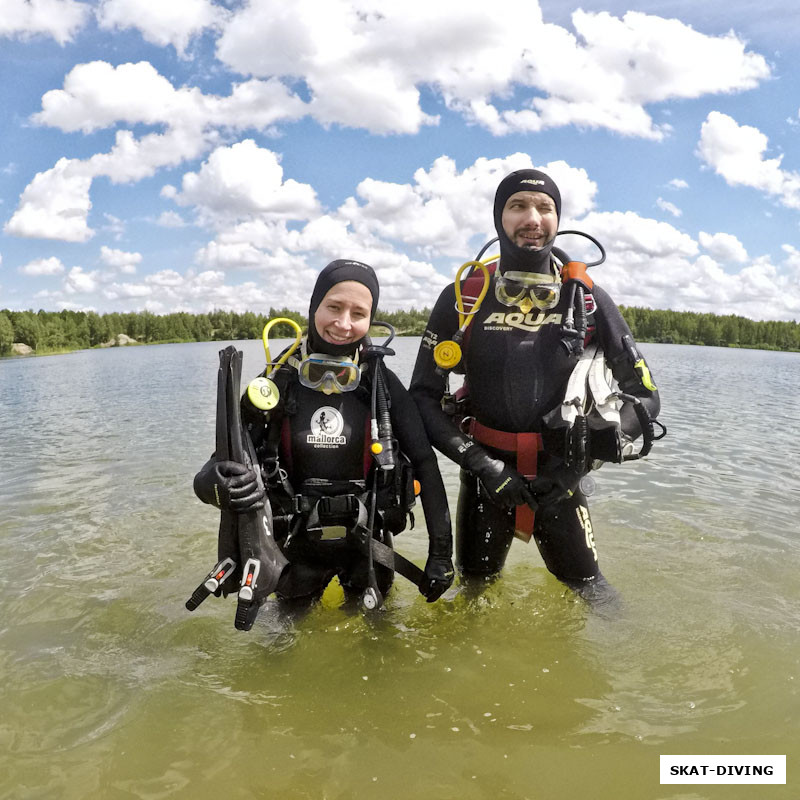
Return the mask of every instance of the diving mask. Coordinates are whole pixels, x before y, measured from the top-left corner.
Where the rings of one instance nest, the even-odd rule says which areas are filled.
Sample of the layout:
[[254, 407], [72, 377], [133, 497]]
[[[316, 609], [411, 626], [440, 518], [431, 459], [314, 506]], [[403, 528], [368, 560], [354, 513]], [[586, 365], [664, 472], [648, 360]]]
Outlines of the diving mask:
[[327, 394], [331, 394], [351, 391], [357, 388], [360, 382], [361, 371], [357, 364], [350, 358], [340, 358], [314, 353], [309, 355], [301, 361], [298, 367], [299, 382], [304, 386]]
[[506, 306], [518, 306], [523, 313], [527, 313], [534, 307], [544, 310], [551, 309], [558, 304], [562, 285], [560, 280], [551, 273], [546, 274], [511, 271], [495, 275], [495, 294], [498, 301]]

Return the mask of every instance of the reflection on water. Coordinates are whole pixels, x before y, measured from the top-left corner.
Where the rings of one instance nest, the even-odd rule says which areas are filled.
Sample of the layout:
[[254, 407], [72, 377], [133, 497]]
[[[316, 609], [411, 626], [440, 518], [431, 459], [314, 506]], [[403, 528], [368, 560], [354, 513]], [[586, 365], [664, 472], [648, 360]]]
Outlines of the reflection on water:
[[[591, 613], [544, 570], [535, 547], [515, 543], [504, 576], [479, 593], [456, 587], [440, 602], [427, 605], [410, 584], [398, 579], [384, 611], [370, 618], [345, 604], [340, 588], [332, 584], [321, 603], [299, 618], [271, 602], [248, 635], [233, 630], [234, 601], [209, 600], [191, 616], [182, 606], [215, 554], [215, 513], [194, 499], [190, 479], [212, 449], [218, 343], [95, 351], [0, 363], [1, 452], [0, 499], [0, 648], [5, 712], [0, 721], [0, 797], [28, 798], [303, 797], [549, 797], [587, 794], [599, 798], [751, 797], [704, 786], [682, 795], [657, 785], [659, 753], [792, 753], [797, 747], [797, 636], [800, 625], [797, 524], [800, 507], [800, 470], [793, 435], [799, 414], [800, 355], [657, 345], [643, 346], [660, 387], [669, 435], [645, 462], [602, 468], [591, 504], [603, 571], [624, 596], [624, 607], [614, 620]], [[398, 548], [421, 565], [427, 548], [420, 518], [415, 529], [398, 537]], [[394, 368], [407, 384], [419, 340], [400, 339]], [[263, 357], [259, 342], [244, 342], [246, 376], [258, 372]], [[452, 464], [441, 462], [452, 503], [459, 482]]]

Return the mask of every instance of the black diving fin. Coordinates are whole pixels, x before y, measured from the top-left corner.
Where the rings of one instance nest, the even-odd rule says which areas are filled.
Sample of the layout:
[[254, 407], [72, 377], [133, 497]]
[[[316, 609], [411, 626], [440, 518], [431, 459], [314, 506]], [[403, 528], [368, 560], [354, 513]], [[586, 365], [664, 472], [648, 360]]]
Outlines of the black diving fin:
[[[264, 507], [237, 514], [239, 554], [242, 571], [235, 622], [235, 628], [250, 631], [260, 607], [276, 588], [288, 561], [283, 554], [273, 536], [272, 515], [268, 497], [264, 490]], [[255, 471], [260, 489], [264, 489], [260, 468], [250, 436], [242, 427], [240, 405], [240, 395], [242, 352], [230, 346], [224, 352], [231, 351], [227, 390], [230, 460], [241, 464]]]
[[[226, 596], [231, 591], [236, 579], [241, 575], [239, 558], [237, 513], [221, 509], [218, 539], [218, 561], [203, 581], [195, 590], [185, 605], [188, 610], [193, 611], [211, 594]], [[217, 383], [215, 455], [219, 460], [230, 460], [230, 431], [228, 409], [228, 386], [230, 378], [231, 352], [233, 347], [219, 352], [220, 362], [218, 370]]]
[[[264, 493], [264, 507], [243, 513], [221, 510], [218, 543], [218, 563], [209, 573], [185, 605], [192, 612], [210, 593], [226, 596], [233, 591], [235, 579], [239, 579], [238, 599], [235, 623], [237, 629], [250, 631], [260, 607], [275, 589], [288, 562], [280, 550], [272, 534], [272, 517], [268, 497]], [[220, 363], [218, 375], [216, 419], [216, 459], [233, 461], [254, 469], [259, 483], [263, 487], [261, 474], [249, 435], [242, 427], [240, 409], [240, 396], [242, 353], [231, 345], [219, 352]]]

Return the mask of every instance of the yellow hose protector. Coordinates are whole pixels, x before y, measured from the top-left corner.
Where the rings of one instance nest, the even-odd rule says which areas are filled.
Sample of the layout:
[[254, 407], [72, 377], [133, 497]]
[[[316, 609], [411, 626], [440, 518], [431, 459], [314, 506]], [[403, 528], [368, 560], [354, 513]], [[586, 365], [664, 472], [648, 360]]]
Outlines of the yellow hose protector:
[[[463, 264], [456, 273], [454, 286], [455, 290], [456, 304], [456, 308], [459, 314], [459, 330], [463, 333], [468, 326], [472, 318], [478, 311], [488, 290], [491, 280], [490, 274], [484, 262], [474, 261], [468, 261]], [[460, 281], [462, 273], [468, 268], [475, 268], [480, 270], [483, 274], [483, 286], [478, 296], [472, 306], [469, 312], [465, 311], [461, 291], [461, 285]]]
[[[465, 332], [481, 305], [487, 293], [491, 280], [491, 276], [485, 264], [497, 260], [495, 257], [485, 262], [475, 261], [468, 261], [461, 265], [456, 274], [454, 285], [456, 307], [459, 317], [459, 328], [453, 339], [440, 342], [434, 349], [433, 355], [436, 366], [443, 370], [451, 370], [460, 363], [462, 356], [461, 342]], [[483, 284], [480, 292], [468, 311], [465, 308], [461, 292], [461, 277], [464, 271], [472, 268], [480, 270], [483, 275]]]
[[[262, 336], [267, 364], [272, 366], [268, 373], [268, 376], [272, 375], [298, 348], [302, 339], [302, 329], [296, 321], [288, 318], [275, 318], [267, 322], [263, 329]], [[295, 332], [295, 340], [291, 347], [273, 364], [269, 348], [269, 331], [276, 325], [281, 323], [286, 324], [293, 328]]]

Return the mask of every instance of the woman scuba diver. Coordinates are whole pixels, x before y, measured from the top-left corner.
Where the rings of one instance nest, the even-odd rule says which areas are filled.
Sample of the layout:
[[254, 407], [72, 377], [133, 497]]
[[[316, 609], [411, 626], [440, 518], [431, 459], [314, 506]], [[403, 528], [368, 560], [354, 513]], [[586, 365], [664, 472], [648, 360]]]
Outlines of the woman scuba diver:
[[378, 307], [379, 283], [372, 267], [353, 260], [335, 260], [320, 272], [310, 299], [308, 332], [297, 355], [284, 355], [272, 371], [270, 363], [259, 381], [269, 380], [274, 388], [268, 408], [253, 402], [253, 394], [246, 391], [241, 401], [242, 421], [252, 441], [263, 482], [252, 468], [212, 457], [195, 477], [194, 490], [202, 501], [239, 514], [264, 504], [264, 485], [272, 514], [274, 537], [287, 561], [275, 590], [281, 600], [317, 599], [335, 575], [347, 594], [360, 595], [366, 608], [378, 606], [393, 583], [392, 536], [405, 528], [414, 500], [414, 484], [418, 482], [429, 537], [428, 556], [423, 574], [417, 576], [419, 589], [430, 603], [440, 597], [453, 581], [451, 524], [444, 485], [418, 409], [396, 375], [383, 365], [383, 356], [393, 351], [372, 344], [367, 335]]

